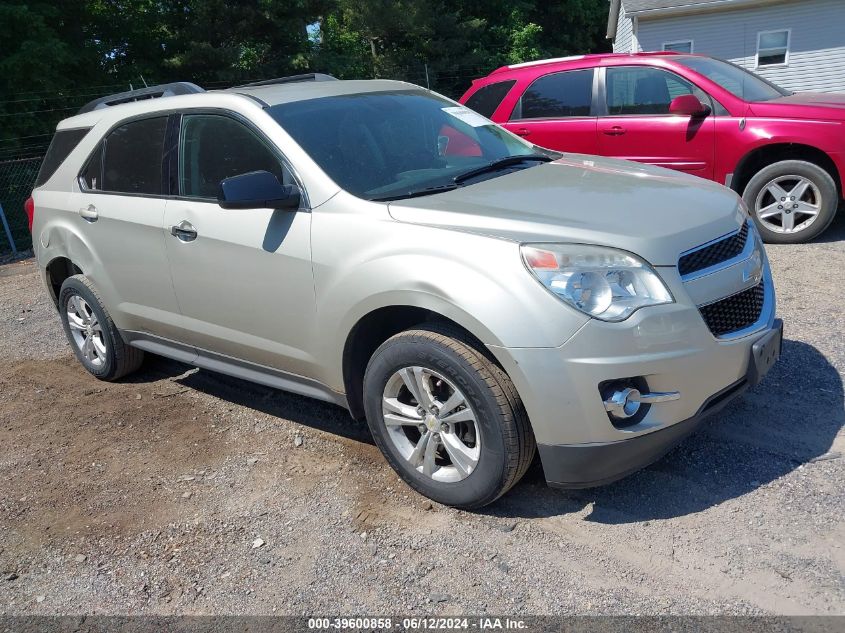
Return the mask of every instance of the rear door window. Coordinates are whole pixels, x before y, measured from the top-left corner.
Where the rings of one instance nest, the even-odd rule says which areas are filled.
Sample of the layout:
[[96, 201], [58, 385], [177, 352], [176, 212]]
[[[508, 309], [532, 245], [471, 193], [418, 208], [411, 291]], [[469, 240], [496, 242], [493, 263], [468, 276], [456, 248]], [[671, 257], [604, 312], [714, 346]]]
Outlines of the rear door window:
[[162, 195], [163, 149], [167, 124], [167, 115], [128, 122], [112, 131], [105, 140], [101, 189], [107, 192], [124, 193], [144, 195]]
[[465, 105], [469, 108], [490, 119], [510, 90], [516, 82], [515, 80], [509, 80], [494, 83], [484, 86], [479, 89], [470, 96]]
[[512, 118], [523, 119], [581, 117], [590, 116], [593, 90], [593, 68], [546, 75], [535, 80], [524, 93]]
[[57, 131], [52, 140], [42, 163], [37, 177], [35, 183], [36, 188], [46, 183], [73, 150], [86, 135], [91, 127]]

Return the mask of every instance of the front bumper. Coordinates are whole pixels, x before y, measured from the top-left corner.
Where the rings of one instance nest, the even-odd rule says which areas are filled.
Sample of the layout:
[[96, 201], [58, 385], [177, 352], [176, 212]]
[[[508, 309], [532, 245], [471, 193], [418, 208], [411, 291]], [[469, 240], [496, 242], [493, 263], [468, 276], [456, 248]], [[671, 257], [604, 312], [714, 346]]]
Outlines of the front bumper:
[[724, 407], [739, 396], [748, 388], [757, 384], [769, 369], [779, 353], [782, 336], [782, 321], [776, 320], [771, 331], [756, 338], [746, 376], [707, 399], [694, 416], [659, 430], [627, 440], [587, 445], [537, 445], [549, 486], [561, 488], [582, 488], [598, 486], [613, 482], [656, 461], [699, 427], [706, 418]]
[[611, 483], [647, 466], [659, 459], [699, 427], [707, 417], [725, 406], [742, 394], [750, 384], [746, 378], [711, 396], [694, 416], [660, 430], [626, 440], [585, 445], [561, 445], [537, 444], [548, 485], [553, 487], [570, 489], [595, 487]]
[[[614, 481], [659, 459], [710, 416], [759, 381], [771, 363], [761, 367], [755, 360], [760, 345], [782, 329], [781, 321], [775, 319], [773, 296], [765, 319], [752, 333], [736, 338], [717, 339], [709, 332], [695, 306], [686, 302], [639, 312], [623, 324], [591, 321], [560, 348], [491, 348], [515, 383], [530, 416], [547, 482], [552, 486], [574, 488], [597, 486]], [[653, 405], [636, 423], [626, 427], [613, 426], [597, 387], [605, 381], [642, 377], [649, 392], [680, 392], [680, 399]]]

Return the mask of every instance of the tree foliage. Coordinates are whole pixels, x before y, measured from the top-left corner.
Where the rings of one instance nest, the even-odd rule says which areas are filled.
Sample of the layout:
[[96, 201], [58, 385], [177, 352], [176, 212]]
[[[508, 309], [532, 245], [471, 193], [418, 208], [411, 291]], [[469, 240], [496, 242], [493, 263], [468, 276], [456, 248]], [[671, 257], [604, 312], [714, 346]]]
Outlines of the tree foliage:
[[186, 80], [208, 87], [220, 87], [245, 81], [317, 70], [343, 78], [398, 78], [422, 84], [451, 96], [459, 96], [473, 80], [504, 64], [607, 49], [602, 33], [607, 11], [607, 0], [211, 0], [77, 0], [73, 2], [6, 0], [0, 6], [3, 39], [0, 52], [0, 160], [12, 151], [43, 151], [55, 124], [91, 98], [147, 84]]

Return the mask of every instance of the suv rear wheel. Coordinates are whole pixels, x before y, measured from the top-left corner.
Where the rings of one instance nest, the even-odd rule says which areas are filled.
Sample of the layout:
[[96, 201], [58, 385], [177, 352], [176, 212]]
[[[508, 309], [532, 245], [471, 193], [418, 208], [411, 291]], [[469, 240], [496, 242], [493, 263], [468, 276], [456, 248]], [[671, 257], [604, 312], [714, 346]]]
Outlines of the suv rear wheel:
[[751, 213], [764, 241], [770, 243], [799, 243], [809, 241], [823, 232], [834, 218], [839, 200], [836, 184], [828, 172], [813, 163], [796, 160], [788, 160], [775, 163], [764, 168], [751, 179], [746, 187], [743, 198]]
[[395, 335], [378, 348], [369, 362], [364, 379], [365, 410], [372, 435], [391, 466], [408, 484], [422, 494], [443, 504], [470, 509], [481, 507], [500, 497], [522, 477], [532, 461], [536, 446], [527, 416], [513, 384], [505, 373], [458, 332], [436, 326], [429, 329], [414, 329]]
[[131, 347], [125, 343], [103, 304], [95, 288], [84, 275], [75, 275], [66, 279], [62, 285], [59, 295], [59, 310], [64, 330], [78, 360], [94, 376], [102, 380], [111, 381], [116, 380], [138, 369], [143, 361], [144, 355], [143, 351]]

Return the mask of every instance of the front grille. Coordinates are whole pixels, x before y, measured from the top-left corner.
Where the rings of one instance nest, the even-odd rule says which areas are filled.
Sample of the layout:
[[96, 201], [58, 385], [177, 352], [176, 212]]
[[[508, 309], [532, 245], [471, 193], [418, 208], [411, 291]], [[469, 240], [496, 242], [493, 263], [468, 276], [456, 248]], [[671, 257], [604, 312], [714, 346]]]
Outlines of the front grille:
[[721, 336], [741, 330], [752, 325], [760, 319], [764, 303], [765, 289], [765, 282], [761, 281], [757, 286], [748, 289], [710, 304], [699, 307], [703, 319], [714, 336]]
[[689, 253], [680, 257], [678, 264], [679, 272], [683, 276], [705, 269], [728, 260], [740, 254], [745, 247], [749, 232], [749, 226], [746, 221], [739, 231], [719, 241]]

